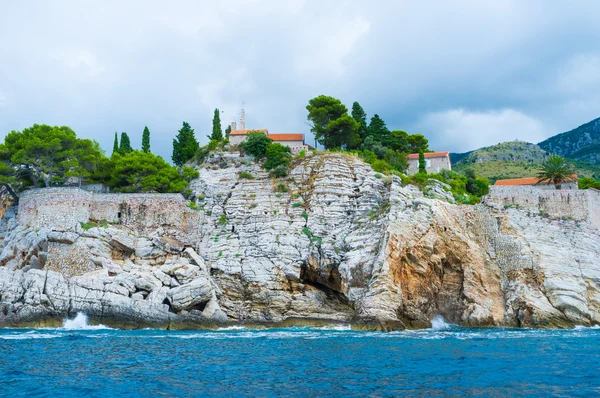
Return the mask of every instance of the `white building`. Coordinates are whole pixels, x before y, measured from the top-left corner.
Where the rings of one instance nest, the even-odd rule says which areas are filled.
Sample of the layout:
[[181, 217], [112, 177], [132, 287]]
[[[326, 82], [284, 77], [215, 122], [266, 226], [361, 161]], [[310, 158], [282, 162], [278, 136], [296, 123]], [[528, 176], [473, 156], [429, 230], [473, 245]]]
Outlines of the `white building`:
[[[439, 173], [442, 169], [451, 170], [451, 163], [450, 159], [449, 152], [436, 152], [424, 153], [425, 163], [427, 173]], [[409, 154], [407, 157], [409, 165], [408, 170], [408, 175], [413, 175], [419, 172], [419, 154], [417, 153], [415, 154]]]

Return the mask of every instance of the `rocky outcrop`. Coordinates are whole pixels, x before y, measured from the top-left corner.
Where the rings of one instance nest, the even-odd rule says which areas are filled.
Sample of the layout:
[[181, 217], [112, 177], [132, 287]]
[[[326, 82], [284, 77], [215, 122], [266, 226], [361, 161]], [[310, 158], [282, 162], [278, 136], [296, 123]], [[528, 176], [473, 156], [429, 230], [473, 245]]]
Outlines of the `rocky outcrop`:
[[[102, 322], [125, 326], [194, 327], [232, 323], [255, 324], [282, 324], [314, 322], [347, 322], [365, 329], [429, 328], [431, 319], [440, 314], [453, 323], [476, 326], [498, 325], [544, 327], [600, 324], [600, 232], [586, 221], [558, 220], [514, 208], [489, 205], [457, 206], [442, 184], [432, 183], [424, 194], [414, 187], [404, 186], [398, 177], [382, 177], [357, 158], [342, 154], [318, 154], [295, 160], [287, 177], [272, 180], [256, 163], [232, 153], [213, 154], [200, 170], [200, 178], [191, 183], [194, 199], [192, 206], [198, 225], [192, 242], [172, 224], [161, 225], [153, 232], [128, 226], [102, 223], [68, 232], [26, 225], [15, 225], [7, 238], [0, 259], [0, 323], [17, 325], [59, 318], [80, 311]], [[241, 172], [251, 173], [253, 179], [239, 178]]]

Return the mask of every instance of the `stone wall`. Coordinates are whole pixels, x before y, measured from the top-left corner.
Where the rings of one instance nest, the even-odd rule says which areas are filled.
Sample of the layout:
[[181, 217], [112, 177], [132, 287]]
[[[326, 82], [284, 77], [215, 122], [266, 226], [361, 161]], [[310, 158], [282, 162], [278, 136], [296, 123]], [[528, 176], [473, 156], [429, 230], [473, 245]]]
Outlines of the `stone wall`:
[[482, 203], [507, 207], [516, 207], [523, 210], [557, 219], [570, 219], [578, 221], [587, 221], [600, 230], [600, 191], [591, 189], [583, 190], [546, 190], [531, 186], [519, 186], [517, 187], [493, 187], [488, 195], [482, 199]]
[[[434, 173], [438, 173], [442, 170], [446, 169], [451, 171], [451, 164], [447, 155], [446, 157], [442, 157], [428, 158], [425, 159], [426, 163], [426, 170], [428, 174]], [[419, 163], [418, 159], [408, 159], [408, 175], [412, 175], [416, 174], [419, 170]]]
[[31, 226], [37, 228], [46, 228], [61, 231], [76, 231], [81, 223], [96, 222], [108, 222], [127, 226], [143, 234], [150, 234], [159, 229], [164, 233], [189, 243], [194, 242], [197, 229], [200, 222], [200, 213], [187, 207], [187, 201], [179, 194], [96, 194], [76, 188], [44, 188], [27, 191], [22, 193], [19, 202], [18, 220], [19, 224]]

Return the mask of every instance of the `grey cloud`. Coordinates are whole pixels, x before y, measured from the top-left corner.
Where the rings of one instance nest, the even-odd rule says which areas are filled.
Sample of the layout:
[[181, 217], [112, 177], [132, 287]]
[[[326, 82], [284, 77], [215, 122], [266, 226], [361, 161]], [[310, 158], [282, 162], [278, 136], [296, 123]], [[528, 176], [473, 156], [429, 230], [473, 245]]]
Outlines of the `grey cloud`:
[[222, 109], [224, 125], [237, 116], [244, 101], [248, 127], [267, 128], [273, 131], [308, 133], [305, 106], [309, 99], [322, 93], [338, 97], [349, 106], [357, 99], [370, 115], [378, 112], [391, 128], [426, 134], [434, 148], [462, 151], [505, 138], [541, 139], [598, 117], [600, 102], [596, 72], [600, 57], [597, 47], [600, 31], [595, 19], [600, 7], [595, 1], [568, 2], [476, 1], [378, 1], [371, 4], [361, 1], [283, 1], [176, 2], [175, 6], [157, 1], [110, 2], [65, 1], [32, 5], [15, 1], [0, 8], [0, 133], [22, 129], [35, 123], [68, 124], [81, 135], [97, 139], [107, 151], [111, 148], [114, 131], [128, 131], [134, 146], [139, 146], [144, 125], [151, 129], [153, 151], [170, 160], [171, 141], [183, 120], [190, 122], [202, 142], [206, 142], [214, 107]]

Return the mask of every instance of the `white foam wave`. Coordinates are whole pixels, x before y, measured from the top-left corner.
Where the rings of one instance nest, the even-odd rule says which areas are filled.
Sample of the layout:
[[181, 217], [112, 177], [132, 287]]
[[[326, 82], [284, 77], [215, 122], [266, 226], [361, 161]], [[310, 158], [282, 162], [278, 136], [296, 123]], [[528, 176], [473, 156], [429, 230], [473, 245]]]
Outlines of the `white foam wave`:
[[432, 328], [430, 329], [437, 330], [446, 330], [452, 328], [454, 325], [447, 323], [443, 316], [441, 315], [437, 315], [431, 320]]
[[49, 339], [56, 338], [61, 336], [57, 334], [35, 333], [28, 332], [26, 333], [22, 333], [6, 335], [0, 335], [0, 339], [5, 340], [19, 340], [40, 339]]
[[75, 318], [71, 319], [65, 319], [63, 323], [63, 329], [68, 330], [90, 330], [111, 329], [104, 325], [88, 325], [88, 318], [86, 314], [82, 312], [78, 312]]
[[217, 331], [232, 331], [247, 330], [247, 328], [243, 326], [229, 326], [231, 327], [218, 328]]

